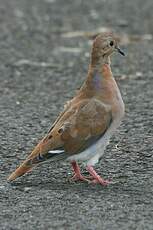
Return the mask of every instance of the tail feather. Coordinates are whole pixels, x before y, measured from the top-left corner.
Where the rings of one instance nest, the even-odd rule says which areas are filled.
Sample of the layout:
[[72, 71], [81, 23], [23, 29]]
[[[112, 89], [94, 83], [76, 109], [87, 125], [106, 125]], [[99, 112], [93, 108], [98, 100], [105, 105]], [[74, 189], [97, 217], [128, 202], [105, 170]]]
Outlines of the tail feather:
[[33, 167], [45, 161], [50, 160], [52, 161], [57, 160], [63, 160], [68, 157], [67, 156], [64, 150], [61, 149], [57, 150], [51, 150], [47, 152], [48, 153], [41, 155], [38, 151], [37, 156], [34, 148], [35, 154], [32, 152], [30, 156], [8, 177], [7, 181], [8, 180], [10, 182], [23, 175], [28, 172], [32, 170]]
[[40, 148], [40, 144], [38, 144], [34, 149], [32, 152], [24, 162], [9, 176], [7, 180], [8, 182], [12, 181], [28, 172], [28, 171], [32, 170], [33, 166], [30, 162], [33, 157], [37, 156], [38, 153], [39, 155]]
[[13, 173], [9, 176], [7, 180], [10, 182], [21, 176], [30, 171], [31, 171], [32, 167], [33, 166], [28, 165], [27, 162], [28, 161], [24, 161]]

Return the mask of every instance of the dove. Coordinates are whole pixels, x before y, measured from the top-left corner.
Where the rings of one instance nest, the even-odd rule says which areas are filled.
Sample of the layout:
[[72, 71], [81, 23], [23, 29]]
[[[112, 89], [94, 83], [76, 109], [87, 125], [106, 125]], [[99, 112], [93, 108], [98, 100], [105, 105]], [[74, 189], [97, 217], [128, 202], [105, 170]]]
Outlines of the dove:
[[[32, 168], [48, 160], [51, 164], [56, 161], [62, 161], [66, 160], [71, 163], [74, 174], [71, 179], [73, 181], [86, 181], [90, 183], [103, 185], [107, 185], [111, 182], [103, 178], [95, 171], [94, 166], [102, 157], [111, 137], [119, 126], [124, 115], [125, 108], [120, 91], [112, 74], [110, 58], [113, 53], [117, 52], [124, 56], [124, 52], [120, 49], [116, 37], [111, 33], [102, 33], [97, 36], [93, 42], [87, 76], [83, 84], [72, 99], [66, 103], [63, 110], [59, 115], [44, 138], [38, 143], [31, 153], [15, 171], [8, 177], [8, 181], [12, 181], [28, 172], [32, 170]], [[79, 163], [83, 163], [89, 174], [88, 178], [81, 174]]]

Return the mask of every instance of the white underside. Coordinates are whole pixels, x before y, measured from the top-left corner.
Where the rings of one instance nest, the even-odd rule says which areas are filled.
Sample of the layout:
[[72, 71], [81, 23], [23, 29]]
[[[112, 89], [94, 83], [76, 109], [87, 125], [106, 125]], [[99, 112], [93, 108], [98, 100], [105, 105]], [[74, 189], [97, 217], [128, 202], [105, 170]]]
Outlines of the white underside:
[[79, 154], [74, 155], [68, 158], [67, 160], [71, 161], [75, 160], [76, 161], [84, 161], [86, 165], [92, 165], [92, 166], [96, 164], [102, 156], [106, 147], [109, 143], [110, 138], [113, 134], [117, 127], [119, 126], [120, 122], [119, 120], [114, 120], [111, 125], [105, 133], [97, 142], [87, 149]]

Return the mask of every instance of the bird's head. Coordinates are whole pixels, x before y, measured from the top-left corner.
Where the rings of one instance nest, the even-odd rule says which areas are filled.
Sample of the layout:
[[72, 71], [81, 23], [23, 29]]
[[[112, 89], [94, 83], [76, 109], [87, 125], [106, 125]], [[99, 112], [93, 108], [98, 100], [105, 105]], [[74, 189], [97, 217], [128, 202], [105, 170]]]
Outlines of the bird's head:
[[95, 38], [95, 39], [93, 43], [91, 59], [91, 64], [95, 66], [98, 66], [104, 64], [109, 64], [110, 62], [110, 57], [112, 53], [116, 51], [120, 53], [121, 55], [125, 56], [124, 52], [120, 49], [117, 43], [118, 43], [115, 37], [112, 33], [104, 33], [99, 35]]

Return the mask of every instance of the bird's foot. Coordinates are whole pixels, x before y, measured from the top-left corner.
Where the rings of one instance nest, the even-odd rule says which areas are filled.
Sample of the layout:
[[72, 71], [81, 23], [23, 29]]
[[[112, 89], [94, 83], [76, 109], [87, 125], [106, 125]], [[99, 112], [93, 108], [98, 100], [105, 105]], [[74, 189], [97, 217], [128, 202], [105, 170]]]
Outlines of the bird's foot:
[[74, 174], [69, 180], [70, 182], [75, 181], [75, 182], [78, 181], [85, 181], [89, 183], [92, 178], [93, 180], [93, 177], [91, 176], [86, 177], [81, 174], [80, 168], [76, 161], [73, 161], [71, 162], [74, 173]]
[[100, 184], [104, 186], [108, 185], [109, 183], [110, 185], [110, 181], [106, 180], [105, 180], [98, 175], [92, 166], [87, 166], [87, 171], [88, 171], [90, 175], [88, 176], [83, 176], [81, 173], [79, 166], [76, 162], [77, 161], [73, 161], [71, 162], [72, 166], [72, 167], [74, 171], [74, 175], [70, 178], [68, 180], [70, 181], [68, 182], [84, 181], [89, 183], [89, 184], [93, 183], [91, 184]]
[[101, 178], [94, 179], [90, 182], [93, 184], [100, 184], [104, 186], [109, 185], [111, 182], [109, 180], [105, 180], [100, 177]]
[[93, 180], [89, 182], [95, 184], [100, 184], [104, 186], [105, 186], [111, 183], [109, 180], [105, 180], [98, 175], [92, 166], [87, 166], [87, 170], [93, 178]]
[[91, 180], [89, 179], [94, 179], [92, 177], [88, 176], [86, 177], [80, 174], [76, 174], [76, 173], [70, 178], [69, 179], [70, 183], [71, 182], [84, 181], [90, 183], [91, 183]]

